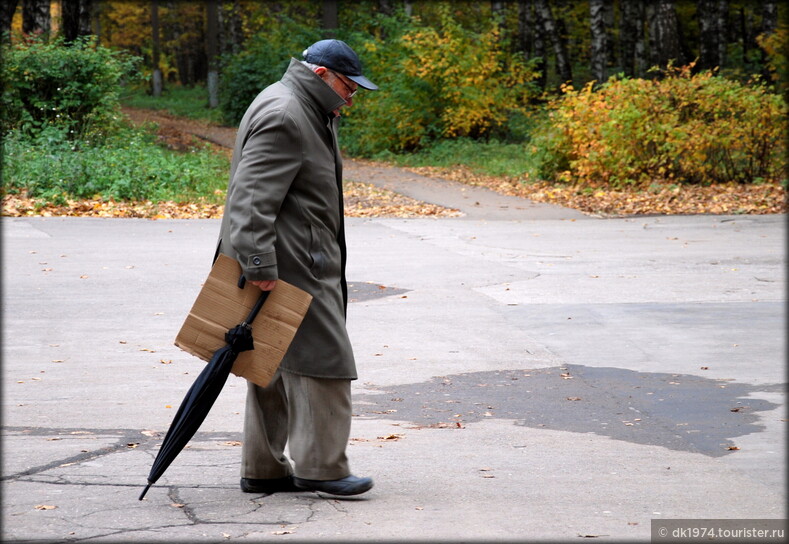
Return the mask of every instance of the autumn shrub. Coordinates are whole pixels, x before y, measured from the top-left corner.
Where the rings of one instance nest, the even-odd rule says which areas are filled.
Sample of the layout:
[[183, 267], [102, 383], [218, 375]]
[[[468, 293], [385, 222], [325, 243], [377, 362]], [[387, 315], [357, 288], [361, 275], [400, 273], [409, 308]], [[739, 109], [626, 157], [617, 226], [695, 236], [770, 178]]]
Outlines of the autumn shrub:
[[348, 36], [348, 41], [361, 56], [369, 76], [379, 87], [379, 91], [361, 94], [351, 110], [342, 113], [348, 119], [343, 134], [343, 144], [353, 154], [371, 156], [384, 152], [396, 153], [417, 150], [439, 139], [468, 137], [476, 139], [507, 132], [506, 128], [511, 119], [522, 113], [536, 90], [530, 83], [537, 75], [536, 70], [519, 56], [512, 53], [492, 21], [484, 32], [475, 32], [461, 27], [448, 8], [441, 11], [441, 24], [436, 28], [421, 25], [418, 18], [381, 17], [379, 25], [383, 30], [380, 36]]
[[206, 149], [197, 148], [188, 153], [176, 153], [157, 144], [155, 132], [125, 126], [103, 138], [101, 142], [84, 140], [76, 141], [69, 138], [68, 128], [51, 125], [33, 135], [26, 135], [19, 131], [10, 132], [5, 140], [2, 160], [3, 180], [3, 192], [10, 194], [23, 193], [44, 203], [65, 204], [67, 199], [90, 199], [94, 198], [135, 201], [144, 200], [186, 200], [198, 197], [210, 197], [225, 185], [229, 168], [226, 158]]
[[591, 82], [579, 91], [567, 86], [563, 95], [554, 102], [545, 121], [536, 132], [530, 150], [538, 157], [535, 173], [545, 179], [610, 183], [614, 185], [633, 184], [654, 180], [707, 184], [733, 181], [742, 183], [784, 180], [786, 174], [785, 139], [787, 128], [787, 105], [779, 95], [772, 94], [761, 84], [746, 85], [705, 72], [693, 75], [690, 66], [671, 71], [664, 79], [641, 79], [613, 78], [596, 90]]
[[281, 79], [292, 58], [302, 59], [301, 53], [308, 46], [321, 38], [319, 31], [313, 28], [283, 17], [277, 23], [269, 25], [265, 32], [260, 32], [251, 37], [245, 49], [239, 53], [223, 58], [220, 82], [220, 90], [219, 105], [224, 123], [233, 126], [238, 125], [249, 105], [264, 88]]
[[31, 38], [6, 46], [2, 49], [3, 60], [0, 76], [3, 91], [0, 97], [0, 121], [4, 133], [10, 130], [19, 130], [31, 135], [51, 126], [65, 128], [70, 139], [80, 138], [93, 129], [106, 130], [117, 117], [119, 88], [122, 81], [132, 75], [138, 59], [99, 46], [93, 38], [82, 38], [67, 46], [59, 38], [48, 42], [41, 39]]

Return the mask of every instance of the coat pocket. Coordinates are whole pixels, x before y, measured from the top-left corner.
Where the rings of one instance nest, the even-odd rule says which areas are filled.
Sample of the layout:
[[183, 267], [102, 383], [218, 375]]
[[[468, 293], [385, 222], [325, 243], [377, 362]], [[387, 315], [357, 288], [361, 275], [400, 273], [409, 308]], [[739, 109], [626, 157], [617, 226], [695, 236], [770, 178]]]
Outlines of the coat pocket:
[[323, 278], [325, 275], [327, 267], [327, 257], [321, 242], [320, 231], [314, 225], [310, 225], [310, 242], [309, 253], [311, 261], [310, 268], [313, 275], [317, 278]]

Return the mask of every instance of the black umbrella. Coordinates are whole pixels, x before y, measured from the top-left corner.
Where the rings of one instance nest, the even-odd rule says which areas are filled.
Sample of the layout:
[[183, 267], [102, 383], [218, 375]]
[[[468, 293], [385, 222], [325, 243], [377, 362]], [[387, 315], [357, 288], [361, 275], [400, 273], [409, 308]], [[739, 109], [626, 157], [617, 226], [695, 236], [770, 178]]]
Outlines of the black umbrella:
[[151, 485], [155, 483], [197, 431], [215, 402], [229, 375], [233, 365], [239, 353], [254, 349], [251, 325], [270, 292], [264, 290], [244, 322], [227, 331], [225, 337], [227, 344], [215, 352], [213, 356], [190, 388], [176, 414], [166, 435], [148, 476], [148, 483], [138, 499], [143, 499]]

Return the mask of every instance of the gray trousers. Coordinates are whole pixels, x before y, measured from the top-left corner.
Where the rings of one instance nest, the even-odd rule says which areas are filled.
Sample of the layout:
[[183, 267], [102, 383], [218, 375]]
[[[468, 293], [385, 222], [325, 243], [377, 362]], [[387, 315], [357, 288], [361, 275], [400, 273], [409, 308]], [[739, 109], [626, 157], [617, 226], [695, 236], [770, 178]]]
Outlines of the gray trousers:
[[[262, 388], [248, 381], [242, 452], [241, 478], [266, 479], [281, 478], [292, 474], [300, 478], [315, 480], [335, 480], [351, 475], [345, 451], [349, 440], [352, 412], [350, 380], [312, 378], [278, 370], [267, 387]], [[293, 465], [285, 455], [286, 442]]]

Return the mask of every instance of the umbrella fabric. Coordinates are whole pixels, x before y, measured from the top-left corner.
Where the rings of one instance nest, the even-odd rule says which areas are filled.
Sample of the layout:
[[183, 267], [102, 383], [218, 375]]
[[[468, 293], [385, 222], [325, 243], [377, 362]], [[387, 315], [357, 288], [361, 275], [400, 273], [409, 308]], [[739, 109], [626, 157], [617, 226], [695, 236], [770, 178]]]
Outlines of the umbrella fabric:
[[239, 353], [254, 349], [252, 331], [250, 325], [256, 316], [269, 292], [263, 292], [245, 321], [228, 331], [225, 336], [227, 345], [217, 350], [190, 388], [181, 404], [165, 437], [148, 476], [148, 483], [138, 499], [143, 499], [151, 485], [155, 483], [197, 431], [215, 402], [229, 375], [232, 367]]

